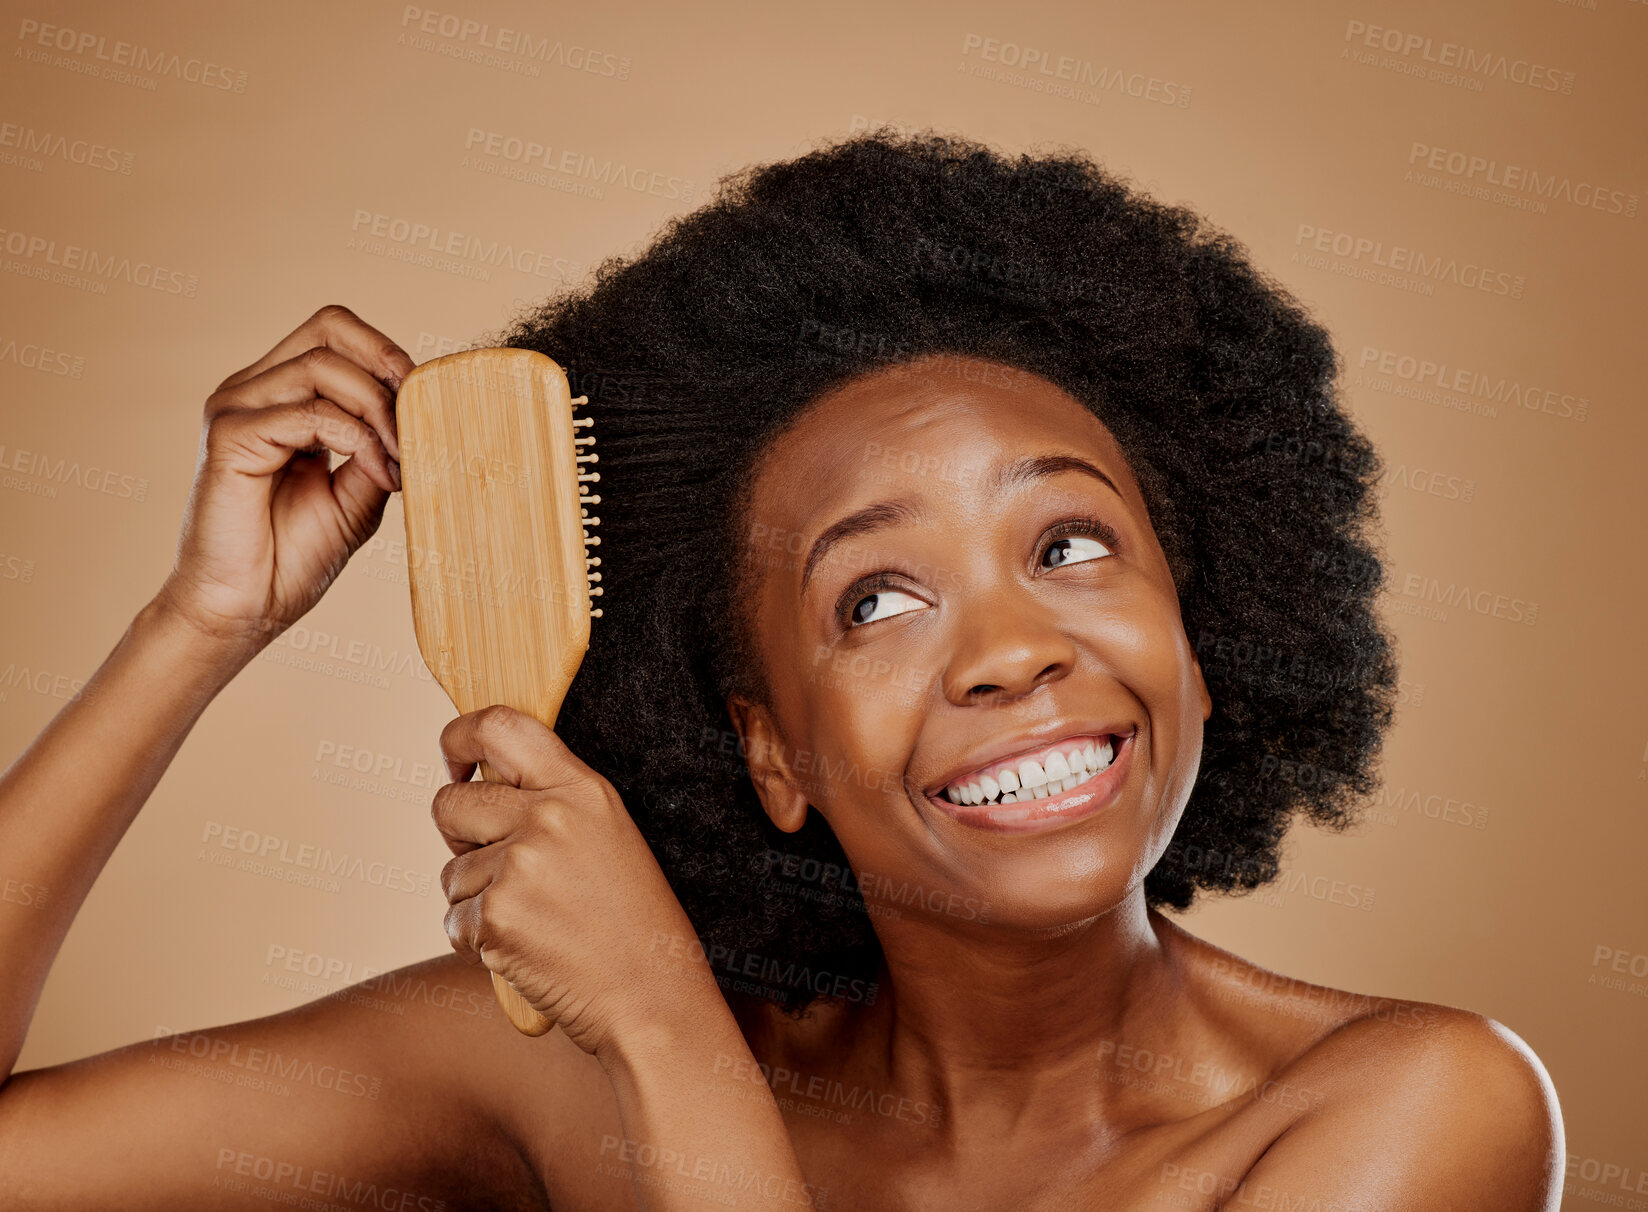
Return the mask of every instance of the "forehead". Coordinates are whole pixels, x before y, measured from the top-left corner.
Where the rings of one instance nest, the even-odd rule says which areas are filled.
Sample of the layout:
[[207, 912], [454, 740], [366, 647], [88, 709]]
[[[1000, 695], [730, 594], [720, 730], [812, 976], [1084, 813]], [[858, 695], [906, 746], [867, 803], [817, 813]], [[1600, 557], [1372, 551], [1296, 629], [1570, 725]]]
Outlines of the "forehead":
[[1055, 384], [1034, 374], [981, 358], [936, 355], [878, 370], [846, 382], [815, 400], [768, 447], [759, 462], [749, 498], [755, 521], [796, 534], [814, 533], [844, 511], [894, 494], [977, 494], [990, 467], [1026, 453], [1079, 453], [1108, 473], [1131, 505], [1144, 514], [1142, 496], [1117, 440], [1092, 411]]

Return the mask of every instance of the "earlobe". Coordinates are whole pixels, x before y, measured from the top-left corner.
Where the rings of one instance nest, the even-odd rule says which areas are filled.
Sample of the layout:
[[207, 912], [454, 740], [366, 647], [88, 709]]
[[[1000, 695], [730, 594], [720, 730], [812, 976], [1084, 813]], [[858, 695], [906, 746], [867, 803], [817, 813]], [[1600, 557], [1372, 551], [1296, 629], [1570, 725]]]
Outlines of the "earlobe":
[[1212, 702], [1198, 658], [1193, 657], [1196, 681], [1202, 705], [1202, 716], [1204, 723], [1211, 718]]
[[807, 798], [789, 767], [781, 737], [768, 709], [735, 696], [727, 700], [728, 713], [739, 735], [741, 748], [755, 789], [765, 811], [776, 827], [785, 832], [796, 833], [804, 824], [808, 808]]

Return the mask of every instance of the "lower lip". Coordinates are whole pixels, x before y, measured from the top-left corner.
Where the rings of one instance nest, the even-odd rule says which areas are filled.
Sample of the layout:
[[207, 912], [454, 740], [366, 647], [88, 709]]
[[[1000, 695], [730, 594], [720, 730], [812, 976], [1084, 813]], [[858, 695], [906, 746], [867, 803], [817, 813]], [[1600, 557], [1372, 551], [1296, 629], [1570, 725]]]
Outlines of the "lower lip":
[[1019, 834], [1045, 831], [1091, 816], [1109, 805], [1116, 797], [1129, 771], [1136, 732], [1122, 739], [1110, 765], [1101, 774], [1062, 794], [1005, 805], [960, 805], [930, 794], [927, 798], [948, 816], [967, 826], [988, 831]]

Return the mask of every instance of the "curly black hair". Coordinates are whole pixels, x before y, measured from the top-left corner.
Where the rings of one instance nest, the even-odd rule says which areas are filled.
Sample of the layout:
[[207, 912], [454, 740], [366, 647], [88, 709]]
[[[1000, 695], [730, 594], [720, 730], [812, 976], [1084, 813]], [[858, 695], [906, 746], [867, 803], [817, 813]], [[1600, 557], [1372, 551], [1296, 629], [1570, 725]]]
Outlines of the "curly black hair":
[[[1393, 643], [1374, 613], [1384, 573], [1373, 542], [1380, 459], [1337, 400], [1338, 359], [1328, 334], [1286, 290], [1251, 265], [1242, 246], [1189, 209], [1153, 200], [1079, 151], [1008, 155], [961, 137], [880, 129], [725, 177], [710, 204], [670, 221], [643, 252], [602, 261], [590, 281], [518, 313], [484, 343], [534, 349], [554, 357], [589, 401], [599, 455], [603, 613], [556, 725], [566, 743], [620, 791], [710, 953], [728, 971], [761, 972], [763, 995], [797, 1013], [827, 991], [819, 974], [874, 974], [881, 951], [839, 842], [816, 811], [797, 834], [780, 833], [761, 810], [725, 704], [731, 692], [765, 700], [751, 635], [738, 610], [747, 483], [766, 444], [823, 392], [850, 378], [927, 355], [980, 357], [1046, 378], [1092, 410], [1116, 437], [1136, 476], [1176, 586], [1184, 625], [1215, 699], [1197, 782], [1169, 848], [1144, 881], [1147, 903], [1185, 910], [1199, 889], [1229, 892], [1259, 887], [1279, 875], [1279, 847], [1294, 814], [1342, 831], [1378, 784], [1374, 771], [1398, 685]], [[834, 887], [797, 885], [795, 858], [804, 870], [838, 874]]]

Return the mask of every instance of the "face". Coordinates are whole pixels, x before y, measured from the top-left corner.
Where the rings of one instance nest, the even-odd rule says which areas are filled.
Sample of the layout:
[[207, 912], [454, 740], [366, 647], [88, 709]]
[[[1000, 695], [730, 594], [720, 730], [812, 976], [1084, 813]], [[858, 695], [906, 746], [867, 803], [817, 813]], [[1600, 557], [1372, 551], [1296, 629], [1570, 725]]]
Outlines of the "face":
[[843, 846], [868, 901], [887, 895], [898, 911], [977, 919], [983, 902], [990, 922], [1054, 930], [1109, 911], [1138, 887], [1172, 837], [1194, 781], [1211, 701], [1182, 624], [1171, 573], [1117, 440], [1088, 409], [1047, 380], [992, 361], [931, 357], [855, 379], [815, 402], [764, 452], [749, 493], [746, 604], [771, 697], [769, 706], [730, 702], [764, 808], [781, 829], [799, 829], [809, 805], [823, 815]]

